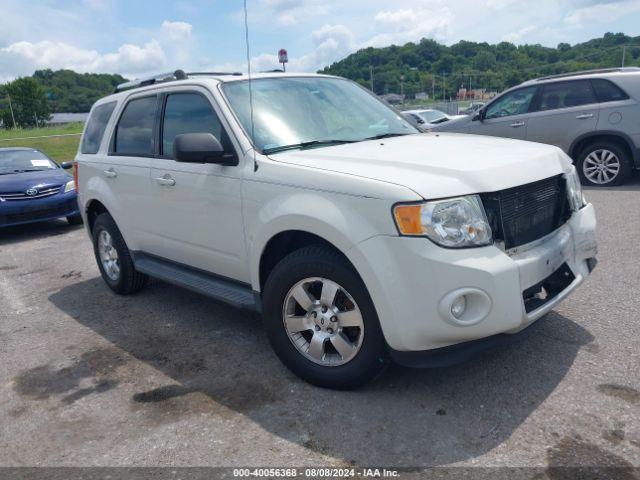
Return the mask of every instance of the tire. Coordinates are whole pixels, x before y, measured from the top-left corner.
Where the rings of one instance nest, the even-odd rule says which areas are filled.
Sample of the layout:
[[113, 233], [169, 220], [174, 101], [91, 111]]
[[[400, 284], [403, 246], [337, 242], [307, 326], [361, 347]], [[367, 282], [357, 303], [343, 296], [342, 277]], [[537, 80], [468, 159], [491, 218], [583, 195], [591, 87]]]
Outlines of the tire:
[[[584, 185], [603, 187], [620, 185], [628, 180], [632, 172], [632, 164], [631, 159], [627, 151], [614, 142], [603, 141], [593, 143], [584, 148], [579, 155], [576, 163], [576, 167], [582, 183]], [[604, 161], [603, 166], [609, 166], [605, 170], [600, 173], [597, 165]]]
[[[345, 258], [336, 251], [322, 245], [312, 245], [293, 252], [278, 263], [268, 277], [263, 292], [263, 313], [265, 329], [272, 346], [281, 361], [294, 373], [309, 383], [322, 387], [337, 389], [351, 389], [359, 387], [376, 377], [386, 364], [386, 352], [384, 339], [373, 303], [363, 282]], [[324, 285], [340, 287], [329, 310], [325, 314], [319, 302]], [[305, 309], [296, 299], [292, 299], [292, 293], [298, 285], [304, 285], [311, 299], [317, 300], [312, 307]], [[300, 328], [307, 329], [298, 333], [289, 333], [285, 324], [285, 315], [290, 313], [306, 324]], [[313, 360], [311, 345], [316, 334], [324, 335], [321, 350], [327, 353]], [[346, 325], [361, 321], [362, 327]], [[340, 346], [340, 351], [348, 353], [340, 354], [334, 344]], [[351, 345], [352, 349], [345, 349], [345, 345]], [[336, 329], [327, 328], [334, 325]]]
[[[92, 232], [94, 251], [97, 263], [103, 279], [107, 284], [115, 293], [123, 295], [131, 294], [140, 291], [146, 284], [148, 277], [136, 271], [128, 248], [119, 230], [111, 216], [107, 212], [99, 215], [95, 221]], [[107, 270], [100, 252], [101, 247], [105, 246], [104, 239], [110, 237], [111, 255], [114, 249], [117, 255], [116, 259], [118, 270], [116, 275], [115, 269]], [[101, 234], [103, 239], [101, 244]]]
[[82, 218], [80, 214], [79, 214], [71, 216], [67, 216], [66, 219], [69, 224], [73, 226], [77, 225], [81, 225], [83, 222]]

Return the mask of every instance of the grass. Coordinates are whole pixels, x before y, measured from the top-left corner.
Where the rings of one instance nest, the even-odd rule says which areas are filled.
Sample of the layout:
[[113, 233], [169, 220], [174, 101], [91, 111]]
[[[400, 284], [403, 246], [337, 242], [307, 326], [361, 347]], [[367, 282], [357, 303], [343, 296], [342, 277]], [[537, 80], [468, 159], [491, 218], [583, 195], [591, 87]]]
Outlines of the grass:
[[[9, 147], [26, 147], [40, 150], [59, 163], [63, 161], [72, 161], [76, 155], [83, 126], [83, 123], [73, 123], [63, 126], [47, 127], [28, 129], [18, 129], [0, 130], [0, 148]], [[71, 136], [48, 137], [52, 135], [68, 135], [70, 134], [79, 134]], [[41, 137], [39, 138], [23, 138], [25, 137]]]

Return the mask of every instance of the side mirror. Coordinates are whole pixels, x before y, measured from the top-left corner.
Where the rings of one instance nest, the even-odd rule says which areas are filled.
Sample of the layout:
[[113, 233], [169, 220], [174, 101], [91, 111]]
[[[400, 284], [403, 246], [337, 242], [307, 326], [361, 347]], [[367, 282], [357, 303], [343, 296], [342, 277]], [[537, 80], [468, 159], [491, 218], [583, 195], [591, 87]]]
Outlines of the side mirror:
[[61, 168], [67, 170], [73, 168], [73, 162], [62, 162], [60, 165]]
[[174, 159], [179, 162], [192, 163], [213, 163], [232, 166], [238, 164], [237, 156], [225, 153], [224, 148], [218, 139], [212, 133], [188, 133], [175, 136], [173, 144]]
[[472, 121], [483, 121], [484, 117], [484, 110], [481, 109], [474, 114], [472, 118]]

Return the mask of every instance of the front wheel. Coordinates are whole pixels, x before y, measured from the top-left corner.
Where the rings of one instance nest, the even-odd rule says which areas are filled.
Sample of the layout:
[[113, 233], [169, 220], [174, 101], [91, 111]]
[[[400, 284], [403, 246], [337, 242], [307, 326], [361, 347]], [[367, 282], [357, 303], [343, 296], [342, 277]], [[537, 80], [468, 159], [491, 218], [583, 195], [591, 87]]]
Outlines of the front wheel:
[[373, 304], [363, 282], [347, 261], [337, 252], [322, 246], [309, 246], [294, 252], [281, 261], [271, 273], [266, 283], [263, 294], [265, 328], [275, 352], [287, 367], [300, 377], [312, 384], [327, 388], [348, 389], [360, 386], [375, 377], [385, 364], [384, 340]]
[[583, 185], [598, 186], [613, 186], [620, 185], [628, 179], [632, 172], [632, 167], [631, 160], [627, 152], [615, 143], [606, 141], [592, 144], [583, 149], [578, 158], [576, 166]]

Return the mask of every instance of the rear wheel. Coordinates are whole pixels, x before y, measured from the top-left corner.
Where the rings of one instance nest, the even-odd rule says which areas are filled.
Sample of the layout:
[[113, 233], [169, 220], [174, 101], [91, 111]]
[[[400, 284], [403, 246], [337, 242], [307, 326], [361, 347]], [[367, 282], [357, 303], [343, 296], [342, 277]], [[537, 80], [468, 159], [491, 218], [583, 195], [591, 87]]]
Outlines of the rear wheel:
[[617, 143], [607, 141], [594, 143], [586, 147], [581, 153], [578, 158], [577, 167], [583, 185], [600, 186], [615, 186], [623, 183], [630, 177], [632, 170], [631, 159], [625, 149], [621, 148]]
[[119, 294], [129, 294], [134, 293], [142, 289], [146, 283], [147, 276], [136, 271], [128, 248], [118, 228], [112, 218], [107, 212], [98, 216], [94, 223], [92, 235], [93, 235], [94, 253], [103, 279], [112, 290]]
[[300, 377], [313, 384], [329, 388], [346, 389], [358, 387], [373, 378], [384, 367], [384, 341], [374, 306], [362, 281], [354, 270], [340, 254], [324, 246], [309, 246], [293, 252], [279, 263], [271, 273], [266, 283], [263, 296], [265, 328], [275, 352], [287, 367]]

